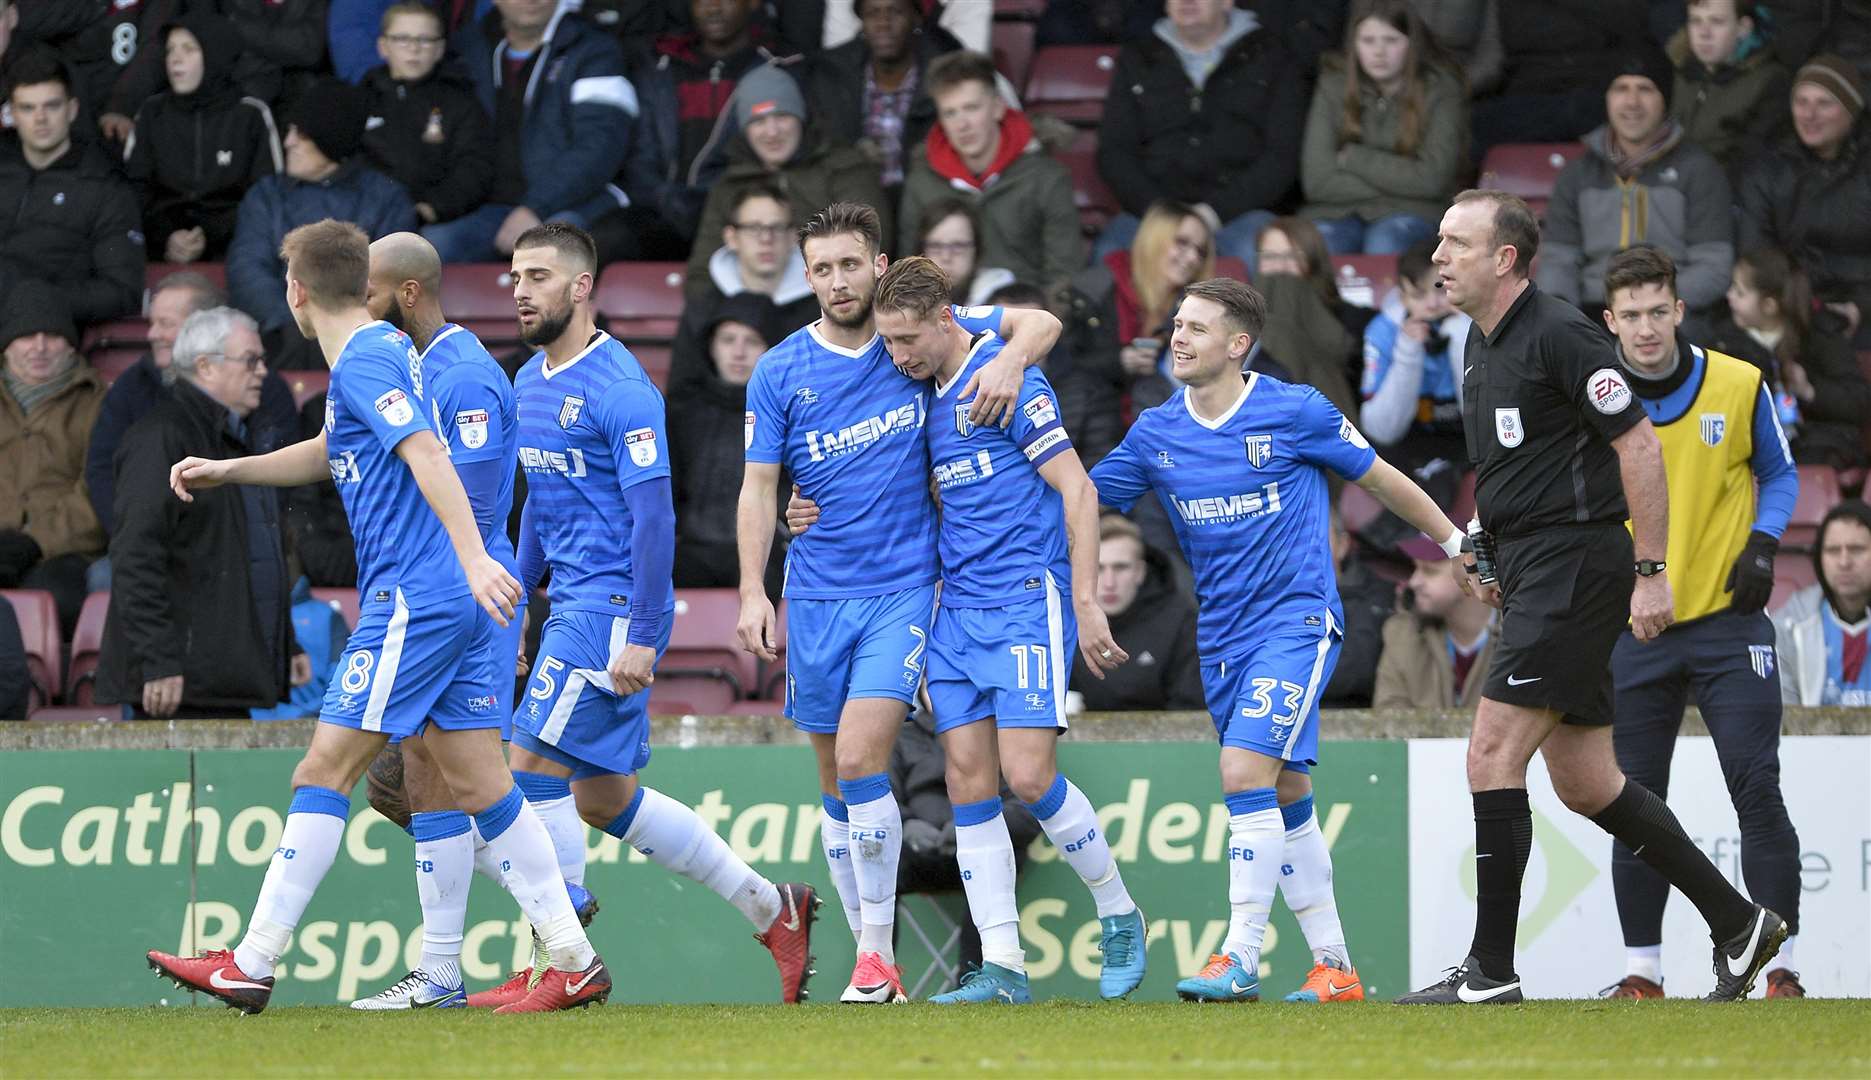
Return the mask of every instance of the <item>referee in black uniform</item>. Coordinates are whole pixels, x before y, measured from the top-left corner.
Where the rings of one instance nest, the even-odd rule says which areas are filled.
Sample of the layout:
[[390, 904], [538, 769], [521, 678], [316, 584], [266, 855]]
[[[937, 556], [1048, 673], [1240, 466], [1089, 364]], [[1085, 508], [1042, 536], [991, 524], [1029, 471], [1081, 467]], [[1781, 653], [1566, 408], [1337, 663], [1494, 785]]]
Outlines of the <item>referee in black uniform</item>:
[[1463, 402], [1467, 449], [1477, 471], [1478, 520], [1463, 586], [1502, 610], [1500, 637], [1472, 731], [1466, 766], [1476, 819], [1477, 920], [1470, 955], [1442, 981], [1398, 1000], [1410, 1004], [1512, 1003], [1523, 997], [1513, 958], [1521, 884], [1531, 846], [1532, 824], [1526, 788], [1526, 764], [1540, 750], [1559, 798], [1628, 846], [1698, 907], [1716, 943], [1714, 1001], [1743, 998], [1787, 932], [1780, 917], [1740, 895], [1692, 842], [1662, 799], [1621, 775], [1613, 750], [1610, 656], [1626, 625], [1640, 642], [1652, 640], [1671, 623], [1672, 600], [1664, 563], [1668, 528], [1667, 490], [1659, 440], [1620, 369], [1611, 340], [1569, 303], [1541, 294], [1527, 276], [1538, 245], [1538, 224], [1523, 201], [1503, 192], [1470, 190], [1459, 194], [1443, 219], [1434, 262], [1451, 303], [1474, 319], [1465, 351]]

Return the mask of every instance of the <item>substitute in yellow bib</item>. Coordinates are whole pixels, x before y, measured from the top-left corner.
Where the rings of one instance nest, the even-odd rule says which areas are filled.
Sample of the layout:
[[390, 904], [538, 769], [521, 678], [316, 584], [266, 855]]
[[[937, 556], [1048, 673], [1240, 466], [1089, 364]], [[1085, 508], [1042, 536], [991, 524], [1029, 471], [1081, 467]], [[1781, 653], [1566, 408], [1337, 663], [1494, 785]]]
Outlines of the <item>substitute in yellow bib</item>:
[[[1780, 792], [1778, 753], [1782, 706], [1772, 623], [1762, 610], [1772, 591], [1774, 556], [1798, 494], [1797, 472], [1760, 370], [1747, 362], [1691, 344], [1680, 331], [1685, 306], [1676, 294], [1674, 265], [1666, 253], [1640, 245], [1610, 259], [1605, 277], [1606, 322], [1618, 339], [1620, 362], [1661, 443], [1668, 483], [1669, 527], [1666, 559], [1673, 588], [1675, 623], [1647, 645], [1627, 631], [1612, 652], [1614, 739], [1619, 765], [1628, 777], [1664, 797], [1668, 788], [1672, 756], [1685, 705], [1692, 694], [1713, 738], [1742, 831], [1742, 873], [1751, 897], [1783, 916], [1792, 934], [1798, 934], [1799, 846]], [[1627, 950], [1627, 973], [1610, 992], [1617, 997], [1663, 997], [1662, 920], [1669, 884], [1622, 844], [1614, 844], [1613, 883]], [[1769, 996], [1803, 996], [1793, 966], [1794, 936], [1766, 966]]]

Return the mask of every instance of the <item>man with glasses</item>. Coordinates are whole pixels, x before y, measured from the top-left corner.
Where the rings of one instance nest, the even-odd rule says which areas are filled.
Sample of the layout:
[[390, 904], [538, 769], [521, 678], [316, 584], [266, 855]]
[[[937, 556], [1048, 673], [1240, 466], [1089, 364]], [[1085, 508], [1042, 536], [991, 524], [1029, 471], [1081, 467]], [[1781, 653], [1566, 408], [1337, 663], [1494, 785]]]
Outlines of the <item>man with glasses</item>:
[[484, 203], [493, 183], [493, 146], [487, 117], [475, 98], [472, 84], [459, 66], [442, 64], [445, 41], [440, 15], [420, 2], [400, 2], [386, 9], [375, 49], [384, 62], [361, 79], [369, 110], [362, 147], [370, 164], [407, 188], [424, 225], [456, 219]]
[[778, 185], [764, 181], [751, 184], [737, 193], [726, 224], [721, 231], [722, 244], [708, 260], [706, 281], [690, 281], [687, 304], [673, 345], [670, 389], [689, 388], [704, 380], [711, 367], [706, 329], [718, 322], [721, 311], [729, 298], [751, 293], [771, 303], [768, 322], [775, 334], [782, 338], [819, 317], [819, 306], [806, 277], [804, 260], [793, 240], [793, 202]]
[[190, 314], [175, 340], [171, 369], [179, 376], [171, 392], [127, 432], [115, 456], [116, 495], [111, 536], [112, 596], [98, 668], [97, 701], [127, 704], [137, 718], [243, 717], [249, 709], [271, 707], [311, 677], [310, 662], [293, 635], [278, 499], [260, 486], [230, 485], [200, 492], [192, 503], [177, 501], [167, 490], [168, 464], [192, 455], [217, 458], [246, 457], [252, 450], [247, 421], [259, 407], [267, 368], [257, 326], [250, 317], [225, 306]]

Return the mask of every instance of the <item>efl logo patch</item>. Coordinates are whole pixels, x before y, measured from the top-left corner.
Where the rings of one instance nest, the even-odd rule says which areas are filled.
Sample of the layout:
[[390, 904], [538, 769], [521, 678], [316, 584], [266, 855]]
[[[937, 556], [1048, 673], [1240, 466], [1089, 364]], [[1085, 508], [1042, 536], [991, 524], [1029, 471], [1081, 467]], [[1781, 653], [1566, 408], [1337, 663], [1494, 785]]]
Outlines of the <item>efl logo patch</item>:
[[375, 408], [388, 424], [394, 427], [400, 427], [408, 424], [413, 420], [415, 415], [413, 407], [401, 389], [391, 389], [376, 399]]
[[626, 433], [625, 440], [632, 462], [640, 467], [647, 467], [654, 464], [658, 459], [658, 451], [654, 429], [646, 427], [632, 430]]
[[1271, 436], [1266, 434], [1252, 434], [1244, 437], [1246, 457], [1251, 466], [1258, 468], [1264, 467], [1270, 460], [1272, 451]]
[[1519, 446], [1524, 440], [1524, 432], [1518, 407], [1496, 408], [1495, 413], [1497, 440], [1503, 447], [1512, 448]]
[[463, 445], [469, 449], [478, 449], [486, 444], [488, 434], [489, 414], [484, 410], [465, 410], [457, 413], [455, 417], [456, 427]]
[[1041, 427], [1058, 422], [1057, 409], [1050, 395], [1040, 394], [1021, 406], [1023, 412], [1035, 427]]
[[1755, 674], [1764, 680], [1772, 676], [1775, 668], [1775, 654], [1774, 647], [1770, 645], [1750, 645], [1748, 648], [1750, 665]]
[[750, 449], [754, 438], [756, 426], [756, 412], [749, 410], [744, 413], [744, 449]]
[[1612, 368], [1602, 368], [1592, 374], [1588, 380], [1587, 397], [1589, 403], [1602, 414], [1613, 415], [1620, 413], [1631, 404], [1632, 393], [1622, 374]]
[[976, 306], [957, 307], [953, 310], [956, 318], [979, 319], [984, 319], [990, 316], [994, 309], [992, 305], [980, 305]]
[[954, 406], [954, 418], [956, 431], [960, 437], [965, 439], [970, 437], [975, 429], [969, 416], [971, 403], [962, 403]]
[[1339, 430], [1339, 437], [1344, 441], [1361, 449], [1369, 448], [1369, 443], [1348, 419], [1341, 419]]
[[1719, 445], [1725, 437], [1726, 418], [1724, 414], [1714, 413], [1704, 413], [1699, 416], [1701, 439], [1707, 446], [1714, 447]]
[[566, 429], [575, 424], [582, 412], [585, 402], [581, 397], [567, 396], [563, 399], [558, 421], [562, 429]]

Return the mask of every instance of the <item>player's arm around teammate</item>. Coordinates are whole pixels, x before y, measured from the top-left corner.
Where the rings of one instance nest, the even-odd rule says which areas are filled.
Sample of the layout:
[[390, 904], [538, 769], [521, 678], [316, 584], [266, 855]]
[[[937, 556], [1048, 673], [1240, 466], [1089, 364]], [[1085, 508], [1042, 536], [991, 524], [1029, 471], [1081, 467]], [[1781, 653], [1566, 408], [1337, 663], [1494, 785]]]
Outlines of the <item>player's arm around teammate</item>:
[[1062, 322], [1051, 313], [1042, 309], [1004, 308], [1001, 317], [1001, 330], [1005, 343], [1000, 353], [974, 374], [957, 399], [971, 402], [971, 417], [976, 424], [983, 426], [997, 423], [1004, 427], [1011, 421], [1011, 409], [1022, 387], [1024, 369], [1042, 360], [1056, 343], [1062, 330]]

